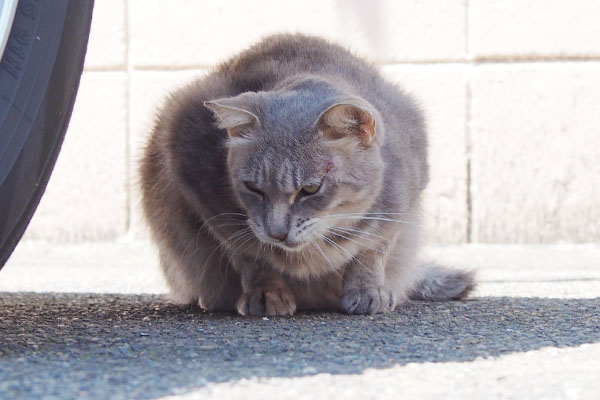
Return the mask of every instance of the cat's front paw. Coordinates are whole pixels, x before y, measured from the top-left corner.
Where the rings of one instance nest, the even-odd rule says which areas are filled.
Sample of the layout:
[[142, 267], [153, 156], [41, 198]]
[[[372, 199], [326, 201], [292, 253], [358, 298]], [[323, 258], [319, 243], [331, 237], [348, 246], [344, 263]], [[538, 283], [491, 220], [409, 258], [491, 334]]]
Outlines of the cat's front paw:
[[342, 296], [342, 308], [349, 314], [366, 314], [385, 313], [393, 311], [396, 305], [396, 298], [393, 292], [388, 289], [381, 287], [364, 287], [345, 290]]
[[238, 303], [237, 310], [241, 315], [250, 316], [262, 316], [266, 315], [271, 316], [292, 316], [296, 309], [296, 304], [295, 299], [292, 293], [289, 289], [258, 289], [248, 293], [244, 293], [241, 297]]

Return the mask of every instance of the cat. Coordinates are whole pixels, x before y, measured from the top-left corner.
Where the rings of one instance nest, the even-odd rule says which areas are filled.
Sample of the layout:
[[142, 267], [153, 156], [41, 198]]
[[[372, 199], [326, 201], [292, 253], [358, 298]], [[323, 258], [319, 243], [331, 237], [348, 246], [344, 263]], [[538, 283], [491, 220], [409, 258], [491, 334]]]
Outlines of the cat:
[[208, 311], [236, 311], [243, 315], [292, 315], [298, 310], [324, 310], [358, 314], [386, 313], [411, 299], [440, 301], [465, 298], [475, 285], [473, 272], [448, 269], [432, 264], [418, 264], [416, 256], [420, 240], [420, 198], [428, 180], [427, 145], [424, 119], [415, 102], [395, 85], [384, 80], [375, 67], [340, 46], [320, 38], [299, 34], [278, 34], [265, 39], [216, 67], [212, 72], [170, 95], [161, 109], [140, 164], [143, 212], [159, 250], [160, 262], [173, 298], [183, 304], [197, 304]]

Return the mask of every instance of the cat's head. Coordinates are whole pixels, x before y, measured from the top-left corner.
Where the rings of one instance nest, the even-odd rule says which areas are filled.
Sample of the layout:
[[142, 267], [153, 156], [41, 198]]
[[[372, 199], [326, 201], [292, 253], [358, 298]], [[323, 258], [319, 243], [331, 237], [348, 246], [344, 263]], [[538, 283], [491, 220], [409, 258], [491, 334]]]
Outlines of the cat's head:
[[218, 126], [228, 132], [228, 162], [231, 185], [248, 217], [248, 223], [260, 241], [278, 246], [286, 251], [297, 251], [330, 233], [332, 229], [354, 219], [369, 208], [381, 189], [383, 166], [380, 150], [383, 136], [382, 124], [378, 113], [369, 103], [358, 97], [343, 95], [327, 86], [304, 82], [304, 84], [269, 92], [247, 92], [240, 95], [206, 102], [205, 106], [214, 112]]

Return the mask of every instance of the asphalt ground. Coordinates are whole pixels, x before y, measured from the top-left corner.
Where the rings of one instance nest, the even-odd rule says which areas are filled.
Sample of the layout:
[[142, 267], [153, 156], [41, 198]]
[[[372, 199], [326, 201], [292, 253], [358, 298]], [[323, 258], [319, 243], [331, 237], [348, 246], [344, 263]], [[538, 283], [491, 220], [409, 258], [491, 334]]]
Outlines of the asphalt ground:
[[357, 316], [323, 313], [302, 313], [290, 318], [246, 318], [231, 314], [210, 314], [196, 308], [170, 304], [151, 247], [143, 243], [133, 243], [63, 246], [25, 243], [0, 273], [0, 399], [36, 398], [77, 399], [234, 398], [338, 398], [342, 399], [399, 398], [576, 398], [600, 398], [600, 246], [519, 247], [515, 246], [464, 246], [427, 249], [428, 256], [439, 261], [479, 269], [480, 285], [473, 299], [462, 302], [433, 303], [413, 302], [388, 315]]

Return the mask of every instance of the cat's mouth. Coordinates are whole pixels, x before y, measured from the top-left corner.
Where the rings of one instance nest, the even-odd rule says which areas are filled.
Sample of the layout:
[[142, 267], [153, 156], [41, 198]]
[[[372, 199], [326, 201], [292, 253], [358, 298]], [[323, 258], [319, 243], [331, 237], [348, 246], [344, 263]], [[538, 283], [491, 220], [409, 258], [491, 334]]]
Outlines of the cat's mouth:
[[276, 240], [264, 235], [260, 234], [255, 231], [255, 234], [260, 241], [266, 244], [272, 245], [277, 247], [285, 251], [293, 252], [297, 252], [302, 250], [308, 243], [306, 242], [298, 242], [286, 239], [287, 240], [280, 241]]
[[302, 243], [294, 242], [282, 241], [274, 244], [278, 246], [278, 247], [286, 251], [295, 252], [297, 252], [301, 250], [305, 247], [307, 243], [303, 242]]
[[293, 252], [297, 252], [303, 249], [308, 243], [304, 241], [295, 241], [289, 236], [283, 240], [279, 240], [272, 238], [265, 233], [261, 226], [251, 219], [248, 219], [248, 225], [252, 230], [255, 236], [261, 243], [277, 247], [285, 251]]

